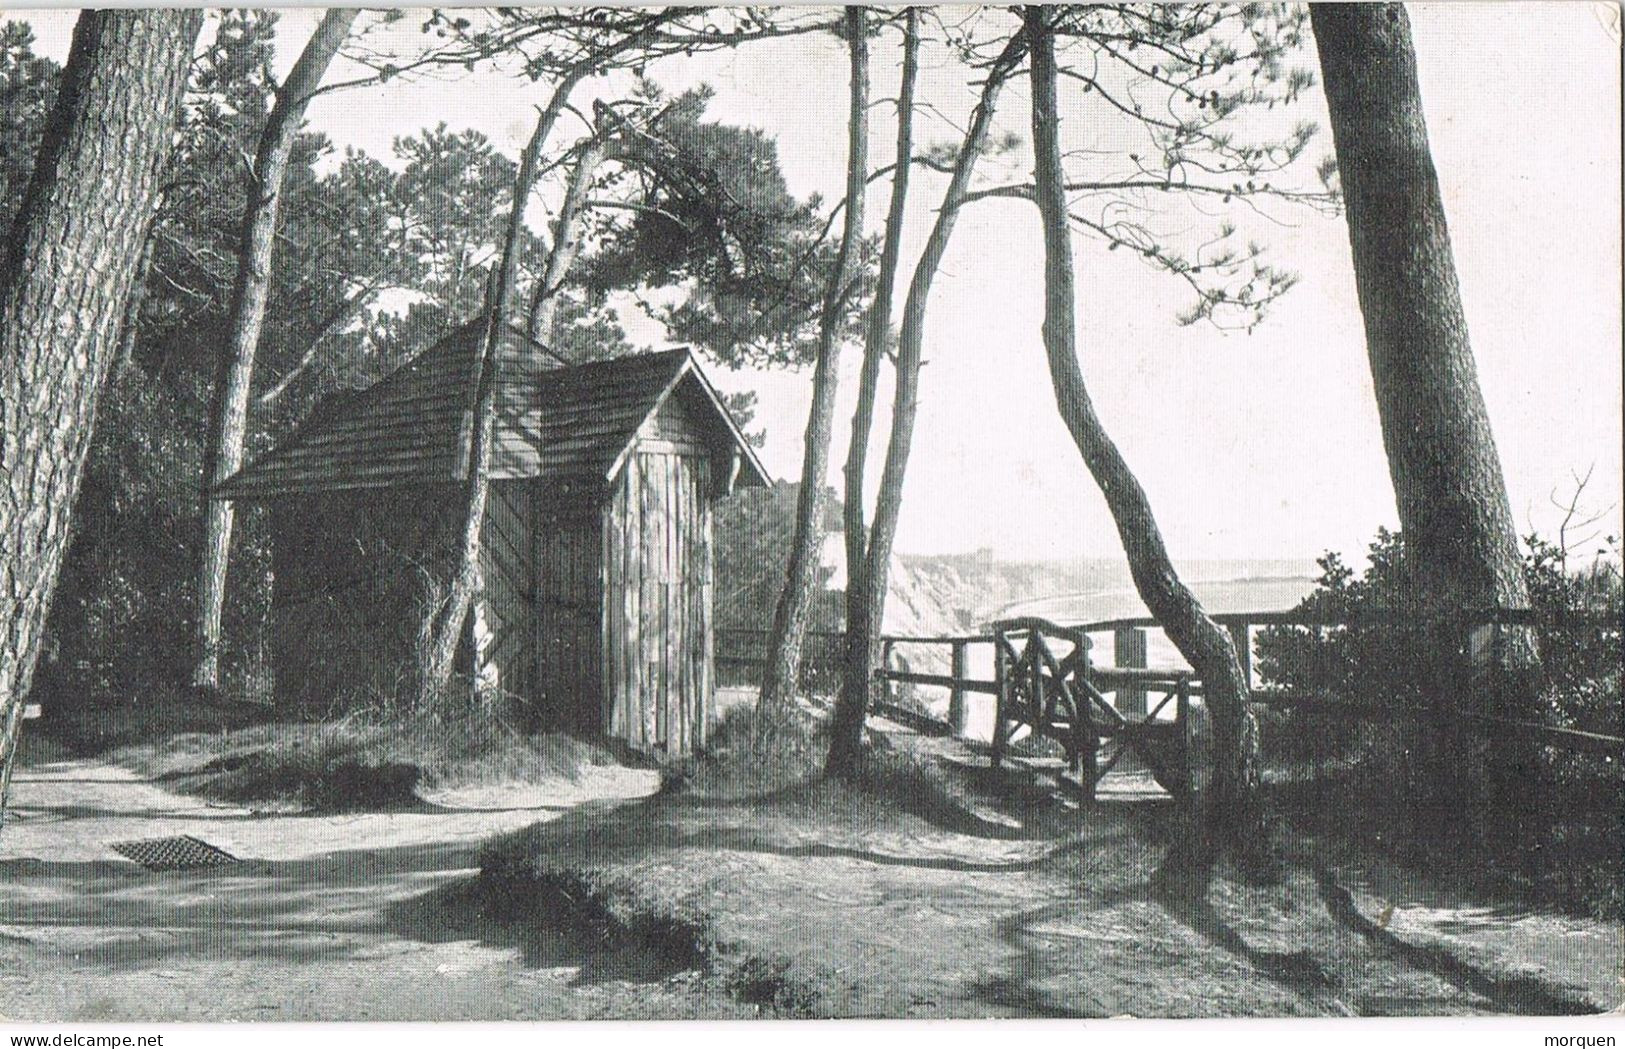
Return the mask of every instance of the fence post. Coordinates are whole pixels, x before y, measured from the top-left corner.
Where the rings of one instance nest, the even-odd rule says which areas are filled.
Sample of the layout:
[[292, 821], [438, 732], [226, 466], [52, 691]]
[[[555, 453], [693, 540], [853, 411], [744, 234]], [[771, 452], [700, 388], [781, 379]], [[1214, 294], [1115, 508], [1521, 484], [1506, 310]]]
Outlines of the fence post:
[[1176, 730], [1179, 734], [1180, 745], [1178, 751], [1184, 767], [1178, 771], [1183, 775], [1188, 794], [1192, 796], [1197, 795], [1197, 759], [1194, 729], [1190, 717], [1190, 678], [1186, 675], [1180, 675], [1177, 682], [1176, 715]]
[[955, 681], [950, 693], [949, 720], [953, 736], [959, 738], [965, 735], [967, 725], [966, 694], [962, 684], [966, 676], [967, 652], [967, 642], [962, 639], [957, 639], [952, 642], [951, 657], [951, 675]]
[[1231, 636], [1243, 674], [1243, 680], [1249, 689], [1253, 687], [1252, 653], [1249, 624], [1245, 622], [1229, 624], [1227, 628]]
[[995, 768], [1001, 764], [1006, 745], [1005, 724], [1008, 713], [1009, 695], [1008, 678], [1009, 668], [1002, 635], [996, 631], [994, 656], [995, 662], [996, 705], [991, 754], [991, 763]]
[[[894, 642], [890, 640], [882, 640], [880, 668], [883, 675], [891, 670]], [[895, 704], [895, 691], [894, 684], [889, 677], [882, 676], [880, 690], [882, 703]]]
[[[1121, 628], [1114, 631], [1114, 663], [1120, 667], [1143, 668], [1147, 665], [1147, 635], [1145, 630], [1138, 628]], [[1125, 716], [1132, 715], [1144, 716], [1148, 711], [1146, 690], [1141, 686], [1122, 686], [1117, 689], [1115, 696], [1117, 710]]]

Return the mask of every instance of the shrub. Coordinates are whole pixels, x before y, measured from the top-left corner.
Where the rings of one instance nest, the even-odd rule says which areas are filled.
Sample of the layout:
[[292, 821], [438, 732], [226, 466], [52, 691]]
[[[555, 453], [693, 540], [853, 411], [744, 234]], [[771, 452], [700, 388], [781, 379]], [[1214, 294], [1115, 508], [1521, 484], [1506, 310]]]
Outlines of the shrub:
[[769, 731], [759, 730], [755, 703], [743, 703], [726, 711], [712, 729], [703, 753], [667, 779], [674, 785], [704, 795], [735, 798], [750, 797], [803, 785], [820, 775], [829, 740], [827, 721], [793, 705]]
[[[1308, 615], [1359, 620], [1351, 626], [1271, 627], [1258, 636], [1259, 672], [1263, 686], [1365, 709], [1360, 717], [1331, 717], [1307, 711], [1270, 712], [1260, 718], [1266, 757], [1273, 762], [1311, 761], [1338, 770], [1338, 818], [1327, 824], [1392, 840], [1394, 827], [1410, 823], [1411, 849], [1422, 849], [1439, 838], [1440, 786], [1461, 778], [1463, 753], [1440, 741], [1458, 724], [1439, 690], [1476, 688], [1468, 675], [1464, 635], [1452, 609], [1430, 607], [1409, 583], [1402, 536], [1383, 529], [1369, 548], [1367, 568], [1358, 575], [1333, 552], [1321, 557], [1318, 587], [1296, 610]], [[1503, 764], [1534, 753], [1531, 767], [1516, 769], [1522, 796], [1501, 802], [1517, 806], [1520, 819], [1501, 819], [1507, 828], [1524, 827], [1510, 852], [1455, 856], [1464, 871], [1476, 867], [1552, 901], [1612, 914], [1621, 911], [1625, 792], [1618, 754], [1577, 752], [1514, 729], [1484, 734], [1472, 744]], [[1526, 541], [1525, 576], [1539, 624], [1534, 631], [1541, 655], [1541, 671], [1511, 715], [1559, 727], [1617, 736], [1621, 729], [1620, 574], [1608, 557], [1576, 571], [1564, 549], [1531, 535]], [[1579, 621], [1578, 613], [1607, 612], [1606, 625]], [[1311, 797], [1317, 804], [1326, 800], [1324, 783]], [[1466, 707], [1475, 698], [1444, 696]]]
[[[108, 384], [90, 445], [35, 681], [38, 698], [51, 707], [79, 712], [105, 708], [118, 717], [150, 702], [152, 695], [187, 689], [196, 652], [194, 633], [200, 519], [199, 480], [203, 473], [202, 421], [207, 411], [206, 389], [186, 375], [156, 377], [134, 368]], [[230, 598], [224, 612], [223, 692], [237, 701], [270, 702], [267, 645], [270, 605], [270, 547], [264, 512], [258, 507], [240, 508], [232, 545]]]

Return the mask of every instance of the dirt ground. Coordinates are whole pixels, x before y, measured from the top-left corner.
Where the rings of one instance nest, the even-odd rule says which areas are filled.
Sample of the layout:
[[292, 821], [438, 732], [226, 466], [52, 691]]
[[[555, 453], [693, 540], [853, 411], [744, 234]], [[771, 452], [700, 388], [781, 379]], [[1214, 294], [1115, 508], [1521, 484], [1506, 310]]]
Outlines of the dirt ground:
[[[1618, 1004], [1623, 951], [1619, 927], [1457, 899], [1354, 857], [1329, 855], [1325, 873], [1297, 866], [1269, 887], [1222, 880], [1201, 906], [1150, 890], [1173, 821], [1170, 802], [1141, 777], [1112, 778], [1102, 802], [1080, 810], [1018, 772], [994, 773], [966, 746], [896, 733], [888, 738], [959, 786], [953, 806], [924, 794], [885, 805], [841, 787], [734, 798], [658, 790], [656, 773], [610, 765], [584, 767], [573, 778], [432, 792], [406, 811], [311, 815], [208, 803], [104, 761], [69, 758], [32, 740], [14, 784], [14, 816], [0, 835], [0, 1014], [15, 1020], [448, 1020], [811, 1016], [1104, 1016], [1381, 1015], [1588, 1012]], [[614, 887], [622, 916], [654, 927], [700, 928], [714, 951], [688, 952], [613, 939], [582, 918], [582, 884]], [[236, 865], [153, 874], [111, 851], [110, 842], [191, 833], [241, 858]]]
[[[648, 794], [658, 786], [655, 773], [612, 766], [585, 768], [575, 781], [484, 787], [429, 795], [415, 811], [318, 816], [221, 806], [184, 796], [107, 762], [69, 758], [32, 737], [13, 781], [13, 811], [0, 838], [0, 1015], [22, 1021], [101, 1020], [457, 1020], [615, 1018], [749, 1015], [695, 972], [663, 970], [561, 935], [540, 935], [486, 919], [460, 889], [475, 872], [475, 852], [488, 837], [583, 807], [607, 805]], [[109, 843], [180, 834], [196, 835], [242, 859], [229, 867], [152, 873], [110, 850]]]
[[662, 796], [590, 818], [575, 813], [492, 846], [487, 868], [529, 864], [543, 897], [581, 872], [614, 889], [623, 909], [703, 917], [729, 965], [774, 973], [804, 1015], [884, 1017], [1430, 1015], [1596, 1012], [1619, 1002], [1622, 945], [1619, 926], [1486, 907], [1480, 902], [1429, 898], [1426, 884], [1386, 885], [1348, 856], [1323, 873], [1292, 865], [1276, 885], [1253, 886], [1222, 878], [1200, 905], [1151, 890], [1150, 881], [1174, 824], [1171, 803], [1139, 776], [1110, 781], [1107, 796], [1091, 808], [1060, 809], [1049, 791], [1016, 774], [992, 775], [984, 760], [959, 744], [897, 735], [894, 739], [954, 768], [969, 820], [921, 803], [913, 815], [825, 791], [729, 801], [690, 795]]

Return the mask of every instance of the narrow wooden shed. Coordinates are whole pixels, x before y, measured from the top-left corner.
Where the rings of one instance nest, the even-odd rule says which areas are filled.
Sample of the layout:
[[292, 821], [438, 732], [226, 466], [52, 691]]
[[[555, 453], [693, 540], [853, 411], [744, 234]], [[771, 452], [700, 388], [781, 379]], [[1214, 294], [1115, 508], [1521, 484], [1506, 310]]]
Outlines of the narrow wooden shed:
[[[704, 742], [714, 716], [713, 677], [711, 503], [740, 485], [766, 485], [768, 477], [689, 351], [682, 349], [549, 369], [515, 332], [500, 355], [491, 494], [481, 559], [482, 586], [459, 659], [461, 668], [523, 707], [533, 727], [607, 736], [654, 755], [679, 755]], [[344, 705], [348, 698], [397, 692], [411, 676], [423, 604], [447, 582], [454, 565], [482, 326], [478, 322], [459, 329], [371, 387], [321, 403], [303, 427], [218, 488], [217, 497], [261, 502], [269, 506], [273, 544], [275, 669], [279, 702], [306, 707]]]

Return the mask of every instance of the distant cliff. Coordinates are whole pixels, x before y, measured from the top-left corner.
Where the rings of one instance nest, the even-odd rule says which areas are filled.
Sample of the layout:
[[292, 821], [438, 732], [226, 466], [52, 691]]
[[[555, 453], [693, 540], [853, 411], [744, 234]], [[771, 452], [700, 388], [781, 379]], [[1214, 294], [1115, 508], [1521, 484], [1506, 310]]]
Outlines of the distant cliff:
[[[885, 619], [887, 633], [934, 635], [977, 632], [990, 620], [1017, 613], [1043, 614], [1060, 622], [1144, 614], [1125, 562], [1109, 558], [1045, 562], [999, 560], [987, 552], [956, 555], [903, 555], [894, 560]], [[1310, 561], [1207, 560], [1181, 563], [1178, 570], [1212, 611], [1285, 609], [1291, 607], [1311, 588], [1316, 568]]]
[[974, 632], [1014, 603], [1128, 583], [1127, 568], [1106, 562], [1049, 563], [998, 560], [986, 553], [951, 555], [905, 555], [895, 558], [890, 578], [885, 623], [887, 633], [936, 635]]
[[[1008, 560], [984, 550], [968, 554], [902, 555], [893, 558], [885, 620], [886, 633], [930, 636], [975, 633], [991, 620], [1017, 612], [1042, 615], [1064, 622], [1143, 614], [1125, 562], [1119, 558], [1080, 558], [1054, 561]], [[781, 484], [739, 493], [720, 504], [715, 526], [716, 623], [719, 630], [763, 630], [771, 623], [794, 527], [796, 486]], [[1210, 611], [1288, 609], [1308, 590], [1316, 569], [1310, 560], [1210, 560], [1179, 563], [1178, 569]], [[839, 630], [843, 614], [844, 558], [838, 510], [827, 517], [819, 589], [813, 610], [814, 629]]]

